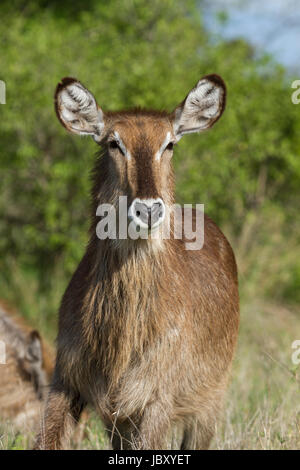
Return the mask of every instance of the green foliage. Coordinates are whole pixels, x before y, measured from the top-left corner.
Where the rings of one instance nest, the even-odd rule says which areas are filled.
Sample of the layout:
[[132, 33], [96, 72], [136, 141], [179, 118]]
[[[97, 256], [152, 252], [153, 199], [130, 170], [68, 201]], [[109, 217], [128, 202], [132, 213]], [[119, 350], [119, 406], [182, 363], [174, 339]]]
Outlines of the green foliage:
[[[199, 136], [186, 136], [175, 151], [178, 200], [182, 203], [205, 203], [206, 211], [221, 225], [244, 254], [256, 253], [244, 275], [256, 272], [255, 256], [261, 256], [253, 248], [256, 238], [253, 233], [245, 246], [243, 237], [248, 233], [249, 219], [259, 221], [259, 246], [265, 247], [271, 238], [274, 218], [280, 221], [276, 226], [282, 236], [278, 243], [283, 253], [274, 253], [279, 258], [288, 251], [290, 236], [297, 251], [291, 259], [277, 266], [278, 274], [268, 286], [268, 295], [288, 296], [291, 301], [299, 295], [296, 284], [299, 280], [299, 251], [295, 219], [300, 179], [299, 140], [299, 109], [291, 103], [291, 89], [284, 70], [265, 56], [259, 57], [246, 42], [239, 40], [228, 42], [212, 37], [202, 24], [201, 13], [195, 1], [162, 0], [116, 0], [109, 2], [62, 2], [55, 1], [25, 2], [19, 0], [13, 3], [5, 1], [0, 4], [1, 77], [7, 85], [7, 104], [1, 106], [0, 146], [1, 184], [0, 207], [0, 241], [2, 296], [11, 289], [14, 281], [11, 267], [16, 265], [27, 281], [45, 292], [50, 291], [56, 270], [63, 272], [65, 283], [82, 255], [87, 238], [89, 211], [89, 173], [97, 146], [90, 140], [67, 135], [58, 123], [53, 110], [53, 96], [55, 85], [64, 76], [75, 76], [91, 89], [104, 110], [136, 106], [173, 109], [202, 75], [215, 72], [223, 76], [228, 86], [228, 105], [224, 116], [212, 131]], [[286, 277], [287, 269], [296, 275]], [[11, 297], [18, 295], [15, 288]], [[264, 277], [263, 266], [259, 275]], [[265, 267], [271, 262], [267, 257]]]

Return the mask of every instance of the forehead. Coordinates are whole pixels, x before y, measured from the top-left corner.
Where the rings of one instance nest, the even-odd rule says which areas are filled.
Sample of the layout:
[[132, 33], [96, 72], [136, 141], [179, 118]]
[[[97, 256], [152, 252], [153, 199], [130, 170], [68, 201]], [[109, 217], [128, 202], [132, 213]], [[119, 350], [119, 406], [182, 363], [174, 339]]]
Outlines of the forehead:
[[109, 123], [109, 134], [112, 134], [116, 131], [127, 146], [132, 149], [141, 144], [141, 142], [147, 142], [147, 146], [155, 147], [159, 146], [164, 140], [168, 132], [173, 136], [173, 132], [170, 120], [167, 113], [143, 112], [129, 112], [125, 113], [117, 113], [110, 116]]

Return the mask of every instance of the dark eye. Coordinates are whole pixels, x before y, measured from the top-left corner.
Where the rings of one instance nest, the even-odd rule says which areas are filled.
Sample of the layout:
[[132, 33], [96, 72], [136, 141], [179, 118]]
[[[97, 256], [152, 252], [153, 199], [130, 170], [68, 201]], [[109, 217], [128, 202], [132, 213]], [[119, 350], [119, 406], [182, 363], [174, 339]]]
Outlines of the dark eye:
[[109, 147], [112, 149], [120, 149], [120, 148], [117, 142], [113, 140], [114, 141], [110, 141], [109, 143]]
[[118, 149], [120, 153], [122, 153], [124, 156], [124, 152], [117, 141], [115, 140], [113, 140], [109, 142], [109, 148], [112, 149]]
[[173, 142], [169, 142], [169, 143], [166, 148], [168, 150], [173, 150], [174, 145]]

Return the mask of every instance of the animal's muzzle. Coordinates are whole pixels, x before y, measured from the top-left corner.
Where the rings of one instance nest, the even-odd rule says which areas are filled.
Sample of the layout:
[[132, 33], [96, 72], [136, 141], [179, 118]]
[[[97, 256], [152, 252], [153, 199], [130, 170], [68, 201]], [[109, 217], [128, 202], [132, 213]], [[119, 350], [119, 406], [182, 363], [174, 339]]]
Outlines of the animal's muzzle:
[[128, 215], [130, 220], [134, 220], [135, 224], [140, 226], [142, 228], [146, 228], [149, 230], [153, 229], [159, 226], [164, 219], [165, 215], [165, 206], [161, 198], [153, 199], [142, 199], [136, 198], [134, 200], [129, 208]]

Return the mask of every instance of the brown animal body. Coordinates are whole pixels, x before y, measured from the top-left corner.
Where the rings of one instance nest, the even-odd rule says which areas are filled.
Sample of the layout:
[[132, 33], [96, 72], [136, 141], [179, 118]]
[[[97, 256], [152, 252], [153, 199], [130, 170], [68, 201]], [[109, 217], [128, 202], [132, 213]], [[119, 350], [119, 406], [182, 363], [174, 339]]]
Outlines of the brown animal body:
[[[90, 243], [64, 295], [60, 310], [56, 367], [42, 429], [37, 440], [36, 449], [57, 449], [62, 447], [68, 424], [77, 421], [84, 406], [89, 403], [98, 411], [106, 427], [114, 448], [159, 449], [171, 447], [171, 435], [179, 432], [181, 449], [201, 449], [209, 446], [224, 393], [237, 337], [239, 314], [237, 271], [232, 249], [222, 233], [209, 217], [204, 218], [204, 246], [200, 249], [187, 250], [186, 233], [180, 240], [175, 237], [174, 187], [171, 160], [174, 145], [185, 133], [202, 131], [212, 126], [222, 113], [225, 105], [225, 86], [220, 76], [210, 75], [201, 80], [172, 114], [139, 110], [103, 113], [90, 92], [74, 79], [66, 78], [58, 85], [56, 93], [56, 109], [59, 119], [69, 131], [79, 134], [89, 134], [105, 148], [94, 168], [93, 209]], [[96, 234], [97, 225], [96, 208], [102, 203], [109, 203], [118, 208], [120, 196], [128, 196], [128, 223], [151, 235], [146, 239], [130, 239], [100, 239]], [[171, 237], [166, 239], [161, 234], [168, 220], [171, 226]]]
[[44, 399], [47, 395], [47, 389], [52, 375], [54, 362], [54, 354], [48, 346], [43, 343], [39, 334], [36, 330], [32, 330], [18, 315], [1, 302], [0, 307], [0, 340], [5, 346], [5, 362], [0, 365], [0, 421], [12, 424], [16, 429], [29, 432], [35, 432], [38, 428], [41, 418]]

